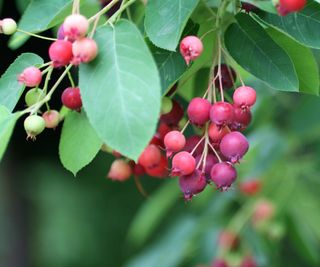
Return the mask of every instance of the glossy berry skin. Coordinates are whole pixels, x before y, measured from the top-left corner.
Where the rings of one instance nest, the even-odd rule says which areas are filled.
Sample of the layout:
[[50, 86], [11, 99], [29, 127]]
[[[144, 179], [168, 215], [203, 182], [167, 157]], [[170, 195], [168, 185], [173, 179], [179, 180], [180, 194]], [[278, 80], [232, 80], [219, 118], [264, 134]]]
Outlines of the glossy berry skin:
[[226, 261], [225, 261], [221, 259], [217, 259], [212, 263], [211, 267], [229, 267], [229, 266]]
[[238, 237], [234, 232], [227, 230], [225, 230], [221, 232], [218, 239], [218, 243], [219, 247], [221, 247], [226, 250], [230, 250], [235, 249], [239, 246], [239, 242], [240, 242]]
[[43, 113], [42, 117], [45, 121], [45, 126], [46, 128], [50, 128], [52, 129], [57, 127], [60, 121], [60, 115], [58, 111], [54, 110], [49, 110], [51, 111], [45, 111], [47, 112]]
[[31, 115], [27, 117], [24, 122], [24, 128], [28, 136], [27, 138], [30, 138], [34, 140], [36, 136], [40, 134], [45, 128], [45, 121], [41, 116], [35, 115]]
[[61, 102], [62, 100], [63, 105], [70, 109], [79, 111], [80, 110], [82, 106], [82, 102], [80, 93], [80, 89], [78, 87], [74, 88], [70, 87], [64, 90], [61, 97]]
[[221, 162], [214, 165], [211, 170], [211, 178], [212, 182], [216, 185], [219, 190], [223, 191], [227, 191], [236, 179], [237, 175], [236, 169], [229, 163], [225, 162]]
[[187, 112], [189, 119], [191, 123], [199, 126], [203, 126], [210, 118], [210, 112], [211, 106], [210, 102], [206, 99], [201, 98], [197, 97], [192, 99], [188, 106]]
[[130, 165], [125, 161], [121, 159], [116, 159], [112, 164], [110, 169], [107, 175], [107, 177], [113, 180], [118, 181], [125, 181], [129, 179], [132, 173], [132, 171]]
[[179, 184], [180, 188], [184, 195], [184, 199], [187, 201], [191, 200], [193, 196], [201, 192], [206, 188], [207, 182], [204, 175], [201, 171], [197, 170], [196, 170], [189, 175], [184, 175], [179, 177]]
[[195, 170], [196, 166], [196, 162], [194, 157], [189, 153], [185, 151], [183, 151], [178, 153], [173, 157], [172, 162], [172, 169], [171, 174], [172, 176], [189, 175]]
[[239, 184], [239, 189], [241, 193], [247, 196], [253, 196], [257, 194], [261, 191], [262, 185], [261, 181], [259, 180], [246, 180], [248, 181], [244, 181]]
[[45, 95], [45, 94], [42, 89], [36, 88], [32, 88], [26, 93], [25, 98], [26, 105], [29, 107], [44, 99]]
[[280, 0], [279, 2], [279, 6], [280, 6], [284, 9], [289, 13], [290, 12], [295, 12], [299, 11], [303, 9], [306, 3], [306, 0]]
[[250, 256], [246, 256], [242, 261], [240, 267], [258, 267], [257, 263], [256, 263], [255, 259]]
[[252, 119], [252, 117], [251, 112], [249, 108], [243, 109], [238, 107], [234, 107], [234, 119], [230, 129], [234, 130], [241, 131], [247, 128], [247, 127], [250, 123]]
[[0, 33], [4, 33], [6, 35], [11, 35], [15, 33], [17, 29], [17, 24], [14, 19], [8, 18], [6, 18], [1, 21], [0, 22]]
[[161, 152], [159, 148], [155, 145], [153, 144], [149, 144], [144, 150], [140, 156], [138, 160], [138, 163], [142, 165], [143, 167], [148, 168], [152, 168], [156, 166], [160, 162], [161, 158]]
[[28, 67], [25, 69], [23, 71], [18, 77], [18, 81], [28, 87], [37, 87], [41, 83], [42, 77], [42, 73], [38, 68], [31, 66], [32, 67]]
[[[184, 148], [185, 151], [191, 153], [194, 149], [196, 145], [200, 142], [201, 138], [201, 137], [197, 135], [195, 135], [188, 137], [186, 140], [186, 144]], [[204, 139], [197, 147], [194, 152], [193, 155], [197, 156], [198, 155], [202, 153], [204, 148]]]
[[208, 134], [213, 145], [215, 146], [220, 144], [222, 138], [229, 132], [227, 128], [226, 127], [222, 127], [222, 128], [217, 126], [216, 124], [212, 123], [209, 125]]
[[[210, 181], [210, 175], [212, 167], [219, 162], [216, 156], [212, 154], [208, 154], [206, 158], [206, 162], [204, 170], [204, 174], [207, 181]], [[198, 165], [199, 162], [201, 158], [201, 157], [200, 153], [195, 159], [196, 159], [196, 164]], [[202, 171], [203, 169], [203, 164], [204, 158], [201, 164], [199, 169]]]
[[81, 63], [87, 63], [91, 61], [96, 57], [98, 52], [98, 48], [96, 43], [93, 39], [89, 38], [83, 38], [76, 40], [72, 45], [72, 49], [73, 57], [72, 62], [75, 66]]
[[249, 148], [249, 144], [246, 138], [242, 133], [235, 131], [229, 133], [223, 137], [220, 143], [220, 151], [231, 163], [235, 163], [239, 161], [245, 154], [248, 150]]
[[160, 120], [162, 122], [168, 125], [169, 126], [177, 126], [179, 122], [182, 118], [184, 114], [184, 111], [180, 104], [177, 101], [173, 99], [172, 102], [173, 105], [171, 110], [169, 113], [161, 115]]
[[171, 132], [167, 133], [164, 139], [164, 144], [166, 148], [167, 152], [167, 157], [170, 157], [172, 154], [173, 153], [177, 152], [183, 149], [186, 143], [186, 140], [184, 136], [181, 132], [177, 131], [169, 131]]
[[233, 107], [230, 103], [224, 102], [217, 102], [211, 107], [210, 114], [210, 120], [218, 126], [223, 126], [228, 125], [232, 123], [234, 118], [234, 111]]
[[64, 40], [58, 40], [54, 42], [53, 42], [49, 48], [49, 56], [52, 62], [54, 67], [61, 67], [66, 65], [70, 63], [72, 59], [73, 56], [72, 51], [72, 43], [68, 41]]
[[181, 42], [180, 43], [180, 52], [184, 58], [187, 65], [191, 64], [190, 63], [190, 61], [192, 61], [196, 59], [202, 54], [203, 50], [203, 45], [201, 40], [196, 36], [188, 36], [184, 38], [183, 38]]
[[85, 16], [78, 14], [72, 14], [66, 18], [63, 24], [64, 35], [68, 37], [71, 40], [75, 40], [81, 38], [85, 36], [88, 30], [89, 26], [89, 22]]
[[256, 91], [252, 88], [248, 86], [241, 86], [236, 89], [233, 95], [233, 97], [234, 105], [241, 108], [246, 108], [250, 107], [254, 105], [256, 101]]
[[168, 159], [163, 155], [162, 154], [160, 160], [158, 164], [152, 167], [147, 168], [145, 169], [147, 174], [152, 177], [159, 178], [165, 178], [169, 176], [168, 165]]
[[[236, 80], [236, 74], [233, 68], [232, 67], [225, 64], [221, 64], [221, 80], [222, 88], [225, 90], [229, 89], [234, 86], [233, 85]], [[219, 90], [220, 86], [220, 80], [218, 77], [215, 81], [215, 85]], [[219, 68], [217, 64], [214, 69], [214, 77], [217, 75]]]

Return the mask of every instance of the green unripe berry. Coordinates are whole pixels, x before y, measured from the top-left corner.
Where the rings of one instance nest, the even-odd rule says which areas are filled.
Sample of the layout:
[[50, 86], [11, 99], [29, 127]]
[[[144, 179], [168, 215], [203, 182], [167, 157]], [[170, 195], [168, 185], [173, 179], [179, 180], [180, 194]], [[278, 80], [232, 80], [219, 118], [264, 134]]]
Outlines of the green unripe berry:
[[162, 99], [161, 108], [161, 114], [165, 114], [169, 113], [172, 109], [173, 108], [173, 104], [171, 98], [167, 97], [163, 97]]
[[31, 89], [26, 93], [25, 98], [26, 105], [29, 107], [44, 99], [45, 95], [43, 91], [44, 90], [42, 90], [38, 88], [35, 88]]
[[17, 29], [17, 25], [15, 21], [14, 20], [10, 18], [7, 18], [2, 20], [0, 26], [1, 24], [1, 32], [7, 35], [11, 35], [15, 33]]
[[30, 138], [34, 140], [36, 136], [40, 134], [45, 128], [45, 121], [41, 116], [35, 115], [31, 115], [27, 117], [24, 122], [24, 127], [26, 132], [28, 136], [27, 138], [29, 139]]

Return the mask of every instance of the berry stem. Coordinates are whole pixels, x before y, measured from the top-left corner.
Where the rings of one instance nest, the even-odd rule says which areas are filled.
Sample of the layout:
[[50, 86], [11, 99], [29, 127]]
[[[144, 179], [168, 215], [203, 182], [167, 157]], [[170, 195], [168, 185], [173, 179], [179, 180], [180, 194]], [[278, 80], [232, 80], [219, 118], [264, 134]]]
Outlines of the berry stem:
[[136, 1], [137, 0], [129, 0], [129, 1], [122, 5], [117, 12], [114, 13], [107, 22], [108, 23], [109, 23], [113, 24], [117, 19], [120, 14], [128, 7]]
[[80, 0], [75, 0], [73, 1], [72, 14], [76, 14], [80, 13]]
[[68, 74], [68, 77], [72, 88], [73, 87], [74, 88], [75, 87], [75, 83], [71, 74], [70, 69], [67, 74]]
[[89, 35], [89, 38], [93, 38], [95, 32], [98, 25], [99, 20], [101, 16], [97, 16], [99, 17], [95, 17], [97, 18], [95, 19], [93, 27]]
[[183, 134], [186, 129], [190, 123], [190, 120], [188, 120], [180, 132]]
[[198, 147], [202, 142], [205, 138], [205, 136], [203, 136], [196, 145], [193, 149], [190, 154], [192, 155], [196, 150]]
[[207, 143], [218, 159], [221, 164], [222, 161], [219, 155], [210, 142]]
[[112, 1], [102, 9], [94, 15], [87, 20], [91, 23], [93, 21], [94, 21], [102, 15], [104, 14], [108, 11], [118, 2], [120, 1], [118, 0], [114, 0]]
[[52, 38], [43, 36], [36, 34], [26, 31], [23, 30], [18, 28], [17, 31], [18, 32], [20, 32], [30, 36], [46, 40], [50, 41], [54, 41], [58, 40], [56, 38]]
[[134, 175], [134, 178], [135, 184], [138, 190], [143, 196], [147, 198], [148, 196], [148, 195], [144, 189], [141, 183], [140, 178], [136, 175]]
[[220, 36], [217, 37], [218, 41], [218, 70], [219, 84], [221, 97], [221, 101], [224, 102], [224, 94], [222, 84], [221, 66], [221, 43]]

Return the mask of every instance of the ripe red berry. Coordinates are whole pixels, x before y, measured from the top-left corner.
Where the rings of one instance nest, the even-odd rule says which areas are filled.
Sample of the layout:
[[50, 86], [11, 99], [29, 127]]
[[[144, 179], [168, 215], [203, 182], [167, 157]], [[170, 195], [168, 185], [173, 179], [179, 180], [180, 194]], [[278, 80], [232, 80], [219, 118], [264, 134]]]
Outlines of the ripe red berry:
[[172, 102], [173, 106], [170, 112], [165, 114], [162, 114], [160, 118], [160, 121], [170, 126], [177, 126], [179, 122], [182, 118], [184, 114], [184, 111], [180, 104], [175, 100], [173, 98]]
[[239, 243], [239, 239], [237, 235], [233, 232], [228, 230], [223, 230], [220, 234], [218, 239], [218, 243], [219, 247], [221, 247], [226, 250], [230, 250], [235, 249], [238, 247]]
[[112, 164], [108, 174], [107, 173], [107, 177], [113, 180], [120, 181], [124, 181], [130, 178], [132, 171], [130, 165], [125, 161], [121, 159], [116, 159]]
[[150, 167], [145, 169], [147, 174], [150, 176], [158, 178], [164, 178], [168, 177], [169, 173], [168, 168], [168, 162], [167, 158], [163, 155], [162, 154], [160, 160], [158, 164], [152, 167]]
[[260, 192], [262, 185], [261, 181], [259, 180], [248, 180], [240, 183], [239, 186], [240, 192], [247, 196], [253, 196]]
[[288, 12], [295, 12], [299, 11], [303, 9], [306, 3], [306, 0], [280, 0], [279, 2], [279, 6], [280, 6]]
[[199, 126], [203, 126], [210, 118], [210, 112], [211, 106], [210, 102], [206, 99], [201, 98], [197, 97], [198, 98], [193, 98], [189, 104], [188, 107], [187, 111], [190, 122], [194, 124]]
[[72, 43], [68, 41], [62, 40], [58, 40], [54, 42], [50, 45], [49, 52], [49, 56], [53, 63], [54, 68], [55, 67], [60, 67], [69, 64], [72, 59], [73, 56], [72, 51]]
[[225, 135], [222, 139], [219, 147], [221, 152], [231, 163], [235, 163], [239, 161], [245, 154], [248, 150], [249, 148], [249, 144], [246, 138], [242, 133], [235, 131], [236, 132], [231, 132]]
[[143, 167], [148, 168], [152, 168], [159, 164], [159, 163], [161, 159], [161, 152], [159, 148], [155, 145], [153, 144], [149, 144], [144, 150], [140, 156], [138, 160], [138, 163], [142, 165]]
[[256, 100], [256, 91], [252, 88], [248, 86], [241, 86], [236, 89], [233, 95], [233, 99], [234, 103], [235, 106], [243, 108], [247, 108], [252, 106], [255, 104]]
[[252, 118], [251, 112], [249, 108], [242, 109], [242, 108], [234, 106], [234, 120], [231, 126], [231, 129], [234, 130], [241, 130], [241, 131], [247, 128], [247, 127], [250, 123]]
[[289, 14], [291, 12], [289, 11], [282, 6], [280, 5], [279, 4], [276, 8], [279, 15], [281, 16], [285, 16]]
[[203, 45], [201, 40], [196, 36], [186, 36], [180, 43], [180, 52], [184, 58], [186, 62], [187, 65], [189, 65], [191, 60], [192, 61], [195, 60], [197, 58], [202, 54], [203, 50]]
[[232, 123], [234, 118], [234, 111], [233, 107], [230, 103], [224, 102], [217, 102], [211, 107], [210, 114], [210, 120], [218, 126], [223, 126], [228, 125]]
[[[236, 74], [233, 68], [232, 67], [225, 64], [221, 64], [221, 71], [220, 69], [221, 75], [221, 80], [222, 88], [225, 90], [231, 88], [236, 80]], [[218, 78], [216, 78], [215, 82], [215, 86], [218, 88], [220, 88], [220, 79]], [[217, 75], [219, 68], [217, 64], [214, 69], [214, 77]]]
[[82, 102], [80, 93], [80, 89], [78, 87], [74, 88], [70, 87], [64, 90], [61, 97], [61, 102], [62, 100], [63, 105], [70, 109], [79, 111], [80, 110], [82, 106]]
[[130, 165], [132, 169], [133, 174], [137, 176], [141, 176], [145, 174], [146, 173], [145, 169], [141, 164], [137, 163], [137, 165], [134, 161], [130, 161]]
[[[188, 137], [186, 140], [186, 144], [184, 148], [185, 151], [191, 153], [197, 144], [200, 142], [201, 138], [200, 136], [195, 135]], [[193, 155], [197, 156], [198, 155], [202, 153], [204, 148], [204, 139], [197, 147], [194, 152]]]
[[228, 267], [228, 266], [227, 262], [221, 259], [217, 259], [212, 263], [211, 267]]
[[212, 123], [211, 123], [208, 130], [208, 134], [210, 138], [210, 139], [215, 146], [220, 144], [221, 139], [229, 132], [227, 128], [226, 127], [222, 127], [222, 128], [217, 126], [216, 124]]
[[41, 82], [42, 78], [42, 74], [40, 70], [38, 68], [31, 66], [32, 67], [28, 67], [25, 69], [23, 71], [18, 77], [18, 81], [21, 83], [25, 84], [25, 86], [30, 87], [38, 87]]
[[42, 117], [45, 121], [45, 127], [48, 128], [56, 128], [58, 125], [60, 121], [60, 115], [58, 111], [54, 110], [49, 110], [51, 111], [46, 111], [42, 116]]
[[257, 7], [252, 4], [244, 2], [241, 2], [241, 7], [244, 11], [245, 9], [245, 12], [249, 13], [250, 12], [258, 9]]
[[[219, 162], [216, 156], [212, 154], [208, 154], [206, 158], [205, 166], [204, 170], [204, 174], [207, 181], [210, 181], [210, 175], [212, 167]], [[197, 166], [201, 158], [201, 155], [197, 155], [195, 159], [196, 159]], [[202, 169], [204, 162], [204, 158], [201, 164], [199, 169], [202, 170]]]
[[225, 162], [221, 162], [214, 165], [211, 170], [211, 179], [220, 191], [227, 191], [228, 189], [236, 179], [237, 175], [236, 169], [229, 163]]
[[96, 57], [98, 52], [98, 48], [96, 43], [93, 39], [89, 38], [83, 38], [76, 40], [72, 45], [72, 49], [73, 57], [72, 62], [75, 66], [81, 63], [87, 63], [91, 61]]
[[24, 128], [28, 136], [27, 135], [28, 140], [30, 138], [34, 140], [38, 134], [39, 135], [45, 128], [45, 123], [44, 119], [40, 116], [36, 115], [31, 115], [27, 117], [24, 122]]
[[167, 133], [164, 139], [164, 144], [166, 148], [167, 152], [167, 157], [170, 157], [172, 154], [173, 153], [177, 152], [183, 149], [186, 143], [186, 140], [184, 136], [181, 132], [177, 131], [169, 131], [171, 132]]
[[178, 153], [173, 157], [172, 162], [172, 169], [171, 174], [172, 176], [189, 175], [195, 170], [196, 166], [196, 162], [194, 157], [189, 153], [185, 151], [183, 151]]
[[179, 184], [180, 188], [184, 195], [184, 199], [187, 201], [191, 200], [193, 196], [203, 191], [205, 188], [207, 184], [204, 174], [200, 171], [196, 170], [189, 175], [184, 175], [179, 177]]
[[64, 33], [70, 40], [74, 40], [85, 36], [88, 30], [89, 26], [89, 22], [85, 16], [78, 14], [72, 14], [66, 18], [63, 24]]
[[240, 267], [258, 267], [258, 266], [255, 259], [250, 256], [246, 256], [242, 261]]

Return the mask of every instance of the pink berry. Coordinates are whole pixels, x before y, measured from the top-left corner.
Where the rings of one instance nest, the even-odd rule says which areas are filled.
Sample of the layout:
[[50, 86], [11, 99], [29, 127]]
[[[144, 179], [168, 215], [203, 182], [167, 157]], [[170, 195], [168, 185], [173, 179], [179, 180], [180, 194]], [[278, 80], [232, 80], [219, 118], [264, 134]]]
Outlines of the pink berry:
[[202, 54], [203, 50], [203, 45], [201, 40], [196, 36], [186, 36], [180, 43], [180, 52], [184, 58], [188, 66], [190, 63], [190, 61], [192, 61], [196, 59]]
[[192, 99], [188, 106], [187, 112], [191, 123], [192, 123], [199, 126], [203, 126], [210, 118], [210, 112], [211, 106], [210, 102], [206, 99], [201, 98], [197, 97], [197, 98]]
[[211, 267], [228, 267], [228, 266], [227, 262], [221, 259], [217, 259], [212, 263]]
[[[211, 180], [210, 179], [210, 173], [213, 166], [219, 162], [216, 156], [212, 154], [208, 154], [206, 158], [206, 162], [204, 170], [204, 174], [205, 176], [207, 181]], [[197, 155], [195, 159], [196, 159], [196, 164], [198, 164], [201, 158], [201, 155]], [[204, 163], [202, 162], [199, 169], [202, 170], [202, 167]], [[204, 159], [203, 160], [204, 162]]]
[[91, 61], [96, 57], [98, 52], [98, 48], [96, 43], [93, 39], [87, 38], [82, 38], [77, 40], [72, 44], [73, 60], [72, 59], [73, 64], [77, 65], [83, 62], [87, 63]]
[[89, 26], [89, 22], [85, 16], [78, 14], [72, 14], [66, 18], [63, 24], [64, 33], [69, 39], [74, 40], [85, 36], [88, 30]]
[[[225, 64], [221, 64], [220, 70], [221, 74], [221, 80], [222, 88], [225, 90], [231, 88], [236, 80], [236, 74], [233, 68]], [[220, 80], [218, 76], [215, 81], [215, 85], [219, 90], [220, 88]], [[217, 64], [214, 69], [214, 77], [217, 75], [219, 68]]]
[[168, 169], [168, 162], [167, 158], [163, 155], [162, 154], [160, 160], [158, 164], [152, 167], [149, 167], [145, 169], [147, 174], [150, 176], [158, 178], [164, 178], [168, 177], [169, 174]]
[[219, 247], [221, 247], [226, 250], [230, 250], [235, 249], [239, 246], [239, 241], [240, 243], [238, 236], [233, 232], [229, 230], [223, 230], [220, 234], [218, 239], [218, 243]]
[[246, 86], [241, 86], [236, 89], [233, 95], [233, 99], [234, 103], [235, 106], [243, 108], [247, 108], [252, 106], [255, 104], [256, 100], [256, 92], [253, 88]]
[[270, 219], [274, 216], [275, 212], [275, 207], [273, 203], [268, 200], [261, 200], [257, 202], [254, 208], [253, 216], [252, 219], [254, 224], [264, 222]]
[[233, 107], [230, 103], [224, 102], [217, 102], [211, 107], [210, 114], [210, 120], [218, 126], [223, 126], [228, 125], [232, 123], [234, 118], [234, 111]]
[[246, 180], [248, 181], [244, 181], [239, 184], [239, 189], [241, 193], [247, 196], [253, 196], [257, 194], [261, 191], [262, 186], [262, 182], [259, 180]]
[[107, 176], [111, 179], [113, 180], [120, 181], [124, 181], [130, 178], [132, 171], [130, 165], [125, 161], [121, 159], [116, 159], [112, 164], [109, 172]]
[[32, 67], [28, 67], [25, 69], [23, 71], [18, 77], [18, 81], [21, 83], [25, 84], [25, 86], [30, 87], [38, 87], [41, 82], [42, 78], [42, 74], [40, 70], [38, 68], [31, 66]]
[[172, 169], [171, 174], [172, 176], [189, 175], [195, 170], [196, 166], [196, 162], [194, 157], [189, 153], [185, 151], [183, 151], [178, 153], [173, 157], [172, 162]]
[[302, 10], [306, 4], [307, 1], [305, 0], [280, 0], [279, 3], [279, 7], [280, 5], [283, 9], [287, 10], [288, 14], [290, 12], [296, 12]]
[[160, 118], [160, 121], [170, 126], [176, 126], [182, 118], [184, 114], [184, 111], [180, 104], [175, 100], [173, 98], [172, 102], [173, 106], [170, 112], [165, 114], [162, 114]]
[[73, 56], [72, 51], [72, 43], [68, 41], [62, 40], [58, 40], [54, 42], [50, 45], [49, 52], [49, 56], [50, 58], [53, 62], [53, 66], [56, 67], [60, 67], [69, 64], [72, 59]]
[[54, 110], [49, 110], [51, 111], [46, 111], [42, 116], [42, 117], [45, 121], [45, 127], [48, 128], [56, 128], [58, 125], [60, 121], [60, 115], [58, 111]]
[[212, 123], [211, 123], [208, 130], [208, 134], [210, 138], [210, 139], [215, 146], [220, 144], [221, 139], [229, 132], [227, 128], [226, 127], [222, 127], [222, 128], [217, 126], [216, 124]]
[[204, 148], [204, 140], [202, 141], [201, 142], [198, 146], [196, 145], [200, 142], [201, 138], [201, 137], [197, 135], [195, 135], [188, 137], [186, 140], [186, 144], [184, 148], [185, 151], [191, 153], [194, 149], [197, 146], [193, 154], [196, 156], [202, 153]]
[[80, 110], [82, 106], [82, 102], [80, 93], [80, 89], [76, 87], [77, 88], [68, 87], [70, 88], [66, 88], [63, 92], [61, 98], [63, 105], [70, 109], [79, 111]]
[[164, 140], [164, 144], [166, 148], [167, 152], [167, 157], [170, 157], [172, 154], [173, 153], [177, 152], [183, 149], [186, 143], [186, 140], [184, 136], [181, 132], [177, 131], [170, 131], [170, 132], [166, 134]]
[[250, 124], [252, 117], [250, 109], [248, 108], [243, 109], [238, 107], [234, 107], [234, 120], [231, 126], [231, 129], [234, 130], [244, 130]]
[[184, 199], [188, 201], [191, 200], [193, 196], [201, 192], [205, 189], [207, 183], [204, 175], [201, 171], [197, 170], [196, 170], [189, 175], [184, 175], [179, 177], [179, 184], [180, 188], [184, 195]]
[[237, 175], [236, 169], [229, 163], [225, 162], [221, 162], [214, 165], [211, 170], [211, 179], [220, 191], [227, 191], [228, 189], [236, 179]]
[[232, 163], [236, 163], [237, 162], [243, 157], [248, 150], [249, 148], [249, 144], [245, 136], [242, 133], [235, 131], [229, 133], [223, 137], [220, 143], [220, 150], [223, 155]]
[[242, 261], [240, 267], [258, 267], [257, 263], [256, 263], [255, 259], [250, 256], [246, 256]]
[[159, 163], [161, 159], [161, 152], [159, 148], [155, 145], [153, 144], [149, 144], [144, 150], [140, 156], [138, 160], [138, 163], [142, 165], [143, 167], [148, 168], [152, 168], [158, 164], [160, 164]]

